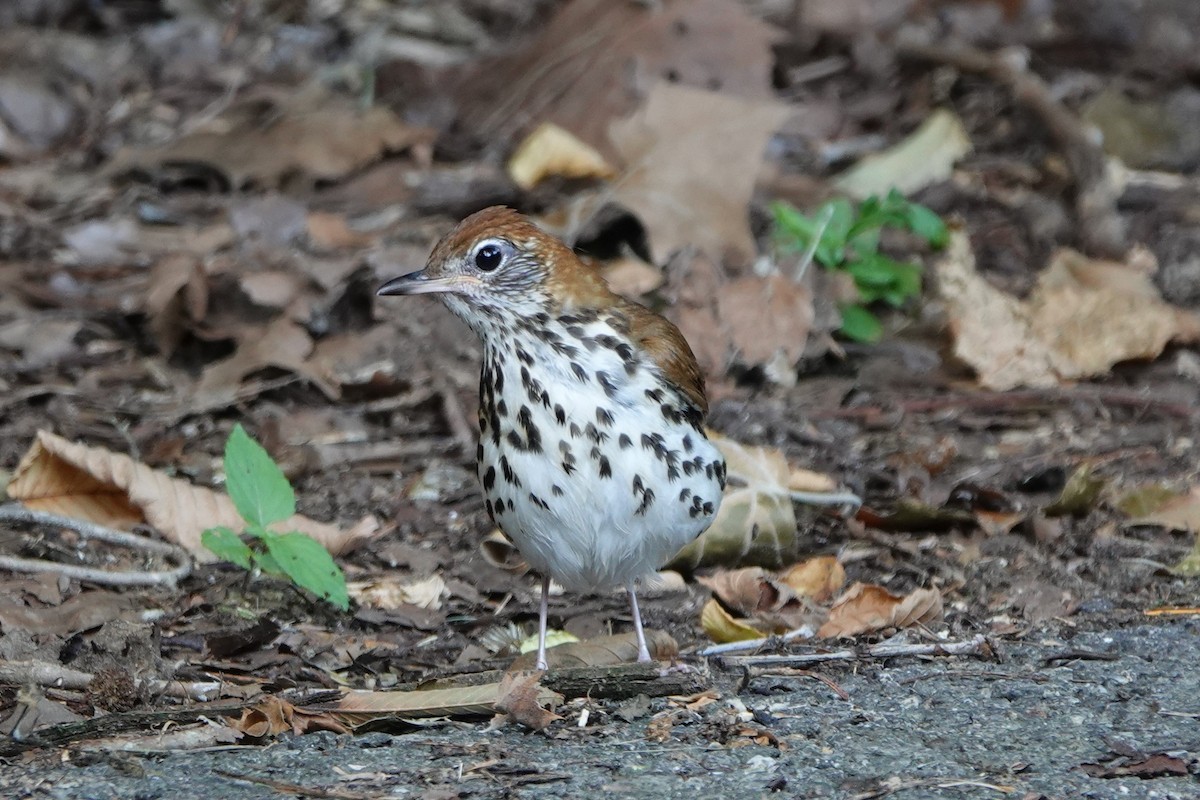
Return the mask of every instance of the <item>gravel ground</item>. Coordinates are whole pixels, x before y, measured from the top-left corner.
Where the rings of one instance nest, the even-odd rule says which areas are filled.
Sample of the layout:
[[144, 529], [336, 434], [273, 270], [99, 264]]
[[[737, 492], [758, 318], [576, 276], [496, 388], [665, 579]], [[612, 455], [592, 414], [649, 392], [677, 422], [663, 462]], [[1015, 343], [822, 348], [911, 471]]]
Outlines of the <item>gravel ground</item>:
[[[84, 766], [32, 762], [3, 766], [0, 795], [65, 800], [156, 799], [243, 800], [281, 796], [278, 788], [229, 776], [242, 776], [308, 788], [294, 793], [312, 797], [541, 798], [563, 797], [650, 798], [734, 797], [867, 798], [1200, 798], [1197, 768], [1200, 758], [1200, 620], [1188, 620], [1003, 645], [998, 663], [965, 658], [899, 659], [883, 663], [829, 666], [820, 672], [850, 696], [841, 700], [828, 684], [810, 677], [754, 677], [731, 702], [725, 698], [695, 712], [675, 706], [674, 725], [656, 742], [666, 701], [654, 701], [649, 712], [629, 723], [594, 705], [588, 728], [577, 728], [578, 710], [567, 707], [564, 719], [539, 735], [510, 727], [489, 731], [484, 724], [449, 724], [399, 736], [377, 733], [354, 737], [315, 733], [266, 746], [164, 754], [125, 754], [86, 759]], [[1189, 767], [1190, 775], [1164, 777], [1091, 777], [1081, 764], [1133, 765], [1153, 754], [1167, 754], [1169, 763]]]

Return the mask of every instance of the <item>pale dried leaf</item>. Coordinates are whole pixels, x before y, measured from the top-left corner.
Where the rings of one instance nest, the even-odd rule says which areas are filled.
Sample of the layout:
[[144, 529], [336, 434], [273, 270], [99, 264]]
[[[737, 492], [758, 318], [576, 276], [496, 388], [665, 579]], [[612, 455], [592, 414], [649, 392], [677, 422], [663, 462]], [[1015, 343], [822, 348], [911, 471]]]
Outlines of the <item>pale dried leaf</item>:
[[[454, 716], [484, 716], [494, 713], [501, 686], [500, 682], [480, 685], [412, 691], [351, 691], [334, 703], [307, 705], [308, 709], [333, 713], [355, 727], [376, 719], [392, 717], [407, 719]], [[536, 702], [557, 702], [562, 697], [547, 689], [541, 687], [536, 697]]]
[[994, 288], [977, 271], [967, 234], [955, 231], [945, 255], [934, 268], [939, 293], [945, 303], [956, 356], [975, 370], [981, 385], [998, 391], [1024, 386], [1044, 387], [1106, 373], [1114, 364], [1128, 359], [1157, 357], [1168, 342], [1188, 343], [1200, 340], [1200, 315], [1174, 307], [1162, 300], [1147, 273], [1136, 265], [1146, 254], [1134, 253], [1129, 264], [1093, 260], [1069, 250], [1058, 251], [1025, 302]]
[[161, 352], [168, 357], [172, 354], [190, 324], [202, 321], [207, 313], [209, 297], [208, 280], [200, 258], [186, 254], [173, 254], [160, 259], [151, 268], [150, 281], [143, 300], [143, 308], [149, 318], [149, 327]]
[[661, 265], [683, 248], [696, 248], [721, 263], [749, 264], [757, 252], [747, 213], [767, 141], [790, 113], [787, 107], [773, 101], [748, 99], [661, 82], [652, 87], [644, 104], [632, 117], [612, 123], [610, 138], [625, 168], [603, 200], [630, 209], [644, 225], [654, 262]]
[[632, 254], [606, 263], [603, 268], [603, 276], [610, 289], [618, 294], [631, 299], [635, 299], [660, 287], [664, 281], [663, 271]]
[[263, 270], [242, 275], [239, 279], [239, 285], [251, 302], [264, 308], [279, 309], [286, 308], [298, 295], [303, 285], [302, 280], [297, 276], [284, 270]]
[[1173, 497], [1163, 502], [1152, 512], [1129, 521], [1127, 525], [1155, 525], [1181, 531], [1200, 532], [1200, 485], [1183, 494]]
[[[245, 525], [228, 496], [175, 479], [119, 453], [74, 443], [46, 431], [39, 431], [32, 447], [21, 460], [7, 489], [8, 496], [29, 508], [121, 528], [146, 522], [161, 532], [165, 538], [184, 547], [199, 561], [213, 561], [213, 555], [199, 543], [202, 530], [221, 525], [240, 531]], [[296, 515], [272, 527], [281, 531], [297, 530], [314, 538], [335, 555], [351, 550], [375, 534], [380, 526], [372, 516], [345, 530]]]
[[343, 214], [321, 211], [312, 211], [307, 214], [307, 234], [310, 243], [319, 250], [338, 250], [364, 247], [372, 243], [374, 239], [371, 235], [353, 230]]
[[756, 565], [778, 567], [791, 561], [795, 550], [796, 521], [789, 490], [790, 470], [783, 453], [777, 449], [748, 446], [710, 432], [710, 437], [727, 460], [727, 483], [721, 506], [713, 523], [701, 536], [680, 551], [668, 566], [687, 572], [703, 566], [721, 566]]
[[83, 327], [81, 320], [58, 319], [39, 317], [24, 317], [0, 326], [0, 349], [19, 351], [22, 355], [22, 367], [35, 368], [54, 363], [77, 349], [75, 338]]
[[856, 582], [847, 589], [830, 610], [828, 619], [818, 632], [818, 636], [825, 638], [849, 637], [890, 628], [902, 628], [914, 625], [931, 623], [941, 618], [943, 607], [941, 595], [934, 589], [918, 589], [905, 596], [895, 595], [883, 587]]
[[598, 151], [559, 126], [544, 121], [528, 135], [511, 156], [507, 166], [509, 175], [517, 185], [526, 190], [531, 189], [543, 180], [550, 177], [559, 177], [575, 179], [601, 179], [613, 177], [615, 171]]
[[[637, 658], [638, 650], [635, 634], [631, 632], [562, 644], [547, 649], [546, 658], [550, 668], [562, 668], [608, 666], [632, 662]], [[669, 662], [678, 658], [679, 648], [674, 638], [664, 631], [648, 629], [644, 631], [648, 649], [653, 659], [662, 662]], [[511, 670], [533, 669], [536, 658], [536, 652], [527, 652], [515, 659], [510, 666]]]
[[820, 556], [795, 564], [783, 572], [780, 579], [800, 596], [808, 598], [815, 602], [824, 602], [832, 598], [844, 585], [846, 578], [845, 569], [835, 556]]
[[838, 188], [855, 198], [864, 199], [872, 195], [883, 196], [894, 188], [907, 196], [929, 185], [949, 178], [957, 161], [972, 151], [971, 142], [959, 118], [951, 110], [937, 109], [913, 133], [896, 145], [881, 153], [869, 155], [837, 177], [834, 182]]
[[352, 581], [347, 583], [347, 592], [359, 605], [384, 609], [395, 609], [407, 604], [435, 610], [441, 608], [441, 598], [446, 590], [445, 580], [437, 574], [425, 579], [405, 582], [400, 582], [393, 579], [377, 579], [366, 581]]
[[329, 381], [324, 373], [310, 364], [309, 357], [313, 350], [313, 341], [305, 328], [282, 316], [262, 327], [247, 327], [240, 334], [238, 347], [232, 355], [206, 367], [195, 389], [192, 400], [199, 406], [213, 405], [233, 401], [241, 382], [249, 375], [265, 368], [272, 367], [295, 373], [308, 379], [330, 399], [337, 399], [340, 395], [340, 388]]
[[716, 599], [710, 599], [701, 610], [700, 624], [711, 640], [717, 643], [754, 640], [767, 636], [771, 632], [754, 627], [752, 620], [734, 618]]

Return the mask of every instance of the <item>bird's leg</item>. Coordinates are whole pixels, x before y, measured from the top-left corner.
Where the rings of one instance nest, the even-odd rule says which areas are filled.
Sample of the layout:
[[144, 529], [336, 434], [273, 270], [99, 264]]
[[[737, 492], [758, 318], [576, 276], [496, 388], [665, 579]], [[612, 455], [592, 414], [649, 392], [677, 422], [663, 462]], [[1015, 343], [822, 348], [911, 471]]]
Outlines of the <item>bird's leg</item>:
[[550, 581], [549, 575], [544, 575], [542, 581], [539, 614], [539, 633], [537, 657], [535, 669], [540, 670], [547, 670], [546, 651], [547, 622], [548, 610], [548, 600]]
[[652, 661], [647, 645], [644, 633], [640, 611], [636, 595], [635, 583], [631, 581], [626, 587], [628, 593], [638, 646], [638, 654], [637, 661], [643, 663]]

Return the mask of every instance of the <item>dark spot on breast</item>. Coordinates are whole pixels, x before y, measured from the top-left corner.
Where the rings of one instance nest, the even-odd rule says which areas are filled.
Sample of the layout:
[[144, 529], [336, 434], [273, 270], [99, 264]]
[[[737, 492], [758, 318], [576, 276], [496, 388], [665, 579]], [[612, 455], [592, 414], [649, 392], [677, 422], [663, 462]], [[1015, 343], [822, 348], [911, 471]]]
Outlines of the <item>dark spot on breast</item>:
[[495, 514], [492, 503], [490, 499], [485, 499], [485, 508], [488, 515], [494, 522]]
[[519, 488], [522, 483], [511, 467], [506, 456], [501, 456], [500, 461], [501, 472], [506, 482], [509, 484]]
[[635, 511], [635, 515], [644, 515], [655, 499], [655, 494], [652, 489], [646, 488], [643, 494], [642, 500], [638, 507]]
[[608, 457], [601, 455], [598, 461], [599, 466], [598, 471], [600, 478], [612, 478], [612, 472]]
[[611, 398], [616, 394], [617, 386], [612, 380], [610, 376], [605, 371], [598, 371], [596, 374], [596, 378], [607, 396]]
[[506, 402], [501, 398], [496, 404], [496, 410], [499, 417], [507, 417], [508, 411]]
[[644, 488], [644, 484], [640, 475], [636, 474], [635, 475], [632, 481], [632, 490], [634, 494], [639, 494]]
[[509, 511], [514, 511], [515, 507], [514, 499], [510, 498], [507, 501], [507, 506]]
[[528, 365], [532, 365], [533, 361], [533, 357], [528, 352], [522, 348], [519, 347], [515, 349], [515, 353], [518, 360], [524, 364]]
[[569, 428], [570, 436], [573, 438], [579, 438], [582, 434], [582, 430], [576, 422], [572, 422]]
[[714, 504], [711, 502], [705, 502], [702, 507], [703, 513], [706, 515], [711, 515], [714, 511]]
[[554, 409], [556, 422], [560, 425], [564, 425], [566, 420], [565, 409], [561, 405], [555, 404]]
[[661, 390], [656, 388], [657, 389], [651, 389], [645, 390], [645, 395], [651, 400], [657, 403], [661, 403], [665, 397]]
[[597, 444], [601, 444], [609, 438], [609, 434], [599, 430], [594, 424], [588, 423], [585, 432], [588, 437]]
[[494, 466], [489, 466], [483, 477], [482, 482], [485, 491], [489, 491], [494, 487], [496, 476], [496, 470]]
[[601, 407], [596, 407], [596, 415], [597, 423], [601, 425], [610, 426], [614, 423], [614, 418], [611, 412]]
[[529, 495], [530, 501], [544, 509], [549, 511], [549, 505], [543, 500], [532, 492]]
[[478, 441], [476, 449], [476, 461], [477, 463], [482, 461], [484, 457], [484, 449], [482, 441]]
[[691, 453], [694, 446], [694, 444], [690, 434], [684, 436], [682, 440], [682, 444], [683, 448], [686, 453]]
[[551, 489], [552, 494], [556, 497], [563, 497], [564, 491], [560, 485], [554, 484]]
[[598, 345], [595, 339], [591, 337], [585, 337], [580, 340], [583, 345], [587, 351], [591, 352], [595, 351]]
[[567, 328], [567, 333], [576, 338], [582, 340], [586, 335], [585, 330], [579, 325], [569, 325]]
[[571, 369], [577, 379], [581, 382], [587, 382], [587, 372], [583, 366], [576, 362], [572, 361], [571, 364]]
[[679, 497], [679, 502], [686, 502], [688, 498], [691, 494], [691, 489], [686, 487], [681, 490]]

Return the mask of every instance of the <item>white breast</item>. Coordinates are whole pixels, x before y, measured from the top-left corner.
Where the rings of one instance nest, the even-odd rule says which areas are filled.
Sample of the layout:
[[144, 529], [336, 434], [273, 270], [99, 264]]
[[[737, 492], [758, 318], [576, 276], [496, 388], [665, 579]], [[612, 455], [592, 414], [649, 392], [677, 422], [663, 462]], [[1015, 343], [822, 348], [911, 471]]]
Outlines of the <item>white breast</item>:
[[655, 570], [707, 528], [719, 507], [724, 479], [724, 459], [707, 439], [681, 393], [664, 384], [656, 366], [639, 356], [623, 336], [600, 319], [509, 328], [488, 339], [481, 390], [482, 439], [479, 472], [490, 511], [498, 525], [515, 542], [529, 564], [574, 591], [624, 584]]

